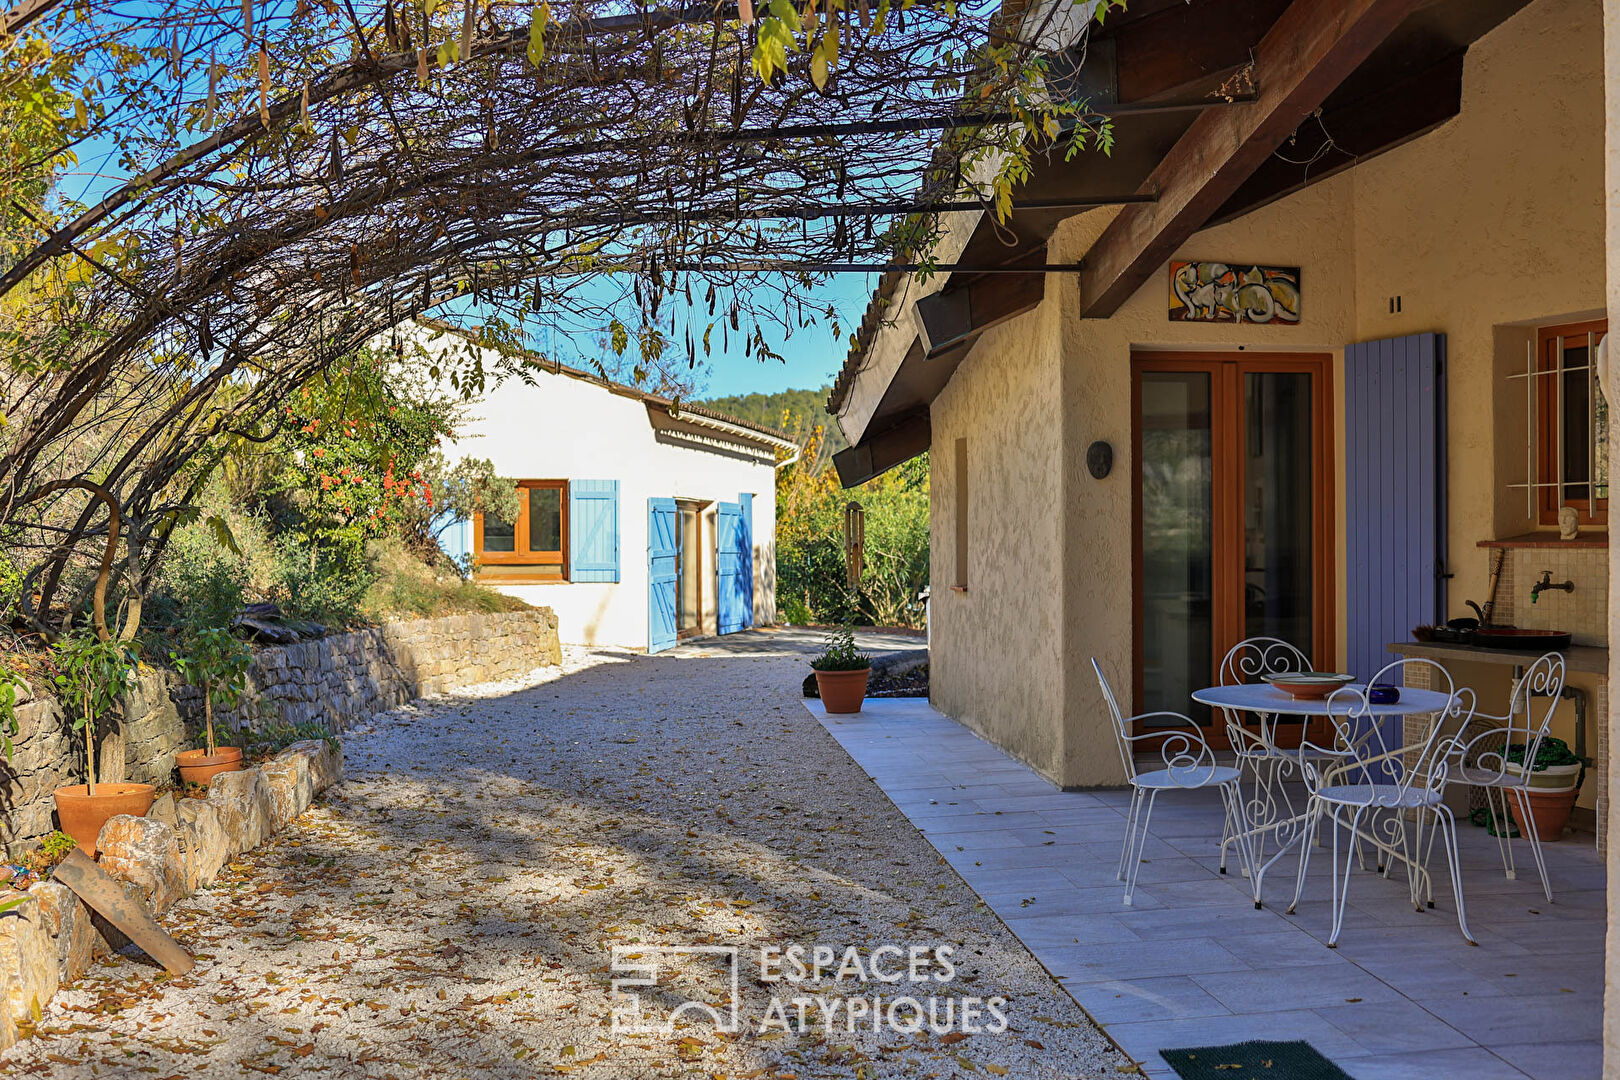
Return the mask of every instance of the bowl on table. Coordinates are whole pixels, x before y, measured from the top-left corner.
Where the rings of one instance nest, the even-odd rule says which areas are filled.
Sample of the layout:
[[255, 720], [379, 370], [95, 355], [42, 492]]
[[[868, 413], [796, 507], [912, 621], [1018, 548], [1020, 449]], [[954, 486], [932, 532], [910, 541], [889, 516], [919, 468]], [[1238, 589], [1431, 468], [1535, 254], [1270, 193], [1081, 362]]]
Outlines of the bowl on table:
[[1312, 671], [1307, 672], [1270, 674], [1263, 676], [1265, 682], [1297, 699], [1308, 700], [1324, 699], [1336, 690], [1354, 681], [1352, 675]]

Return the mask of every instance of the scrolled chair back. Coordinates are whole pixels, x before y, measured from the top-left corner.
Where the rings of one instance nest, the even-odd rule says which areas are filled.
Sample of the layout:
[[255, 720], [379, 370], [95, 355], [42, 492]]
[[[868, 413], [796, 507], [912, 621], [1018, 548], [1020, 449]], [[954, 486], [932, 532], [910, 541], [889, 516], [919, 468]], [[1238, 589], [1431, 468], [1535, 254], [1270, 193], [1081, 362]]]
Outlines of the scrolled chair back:
[[[1474, 719], [1493, 722], [1488, 728], [1469, 734], [1465, 728], [1454, 741], [1453, 760], [1457, 766], [1467, 766], [1472, 772], [1490, 774], [1508, 784], [1528, 784], [1529, 770], [1509, 771], [1507, 749], [1514, 745], [1524, 745], [1523, 762], [1533, 762], [1548, 734], [1553, 716], [1564, 689], [1567, 671], [1565, 658], [1561, 653], [1553, 652], [1540, 656], [1524, 673], [1513, 688], [1506, 715], [1477, 712]], [[1545, 707], [1538, 710], [1538, 699], [1545, 701]]]
[[[1259, 681], [1266, 675], [1307, 672], [1313, 665], [1299, 648], [1281, 638], [1258, 636], [1243, 640], [1227, 651], [1219, 666], [1218, 681], [1221, 686], [1242, 685]], [[1270, 755], [1270, 749], [1257, 732], [1244, 728], [1241, 721], [1242, 711], [1224, 707], [1221, 711], [1232, 747], [1241, 755]]]
[[1299, 648], [1281, 638], [1258, 636], [1246, 639], [1233, 646], [1222, 659], [1218, 672], [1219, 686], [1238, 685], [1254, 682], [1264, 675], [1307, 672], [1312, 669], [1311, 662]]
[[[1216, 764], [1213, 752], [1191, 718], [1179, 713], [1160, 711], [1128, 717], [1124, 715], [1110, 684], [1097, 659], [1092, 657], [1091, 663], [1112, 721], [1126, 775], [1131, 781], [1137, 777], [1133, 746], [1136, 742], [1153, 739], [1160, 740], [1159, 752], [1172, 783], [1178, 786], [1199, 787], [1208, 781], [1209, 774]], [[1131, 724], [1139, 720], [1171, 720], [1182, 726], [1183, 731], [1169, 726], [1132, 734]]]
[[[1439, 663], [1423, 658], [1405, 658], [1386, 665], [1364, 684], [1341, 687], [1327, 698], [1327, 714], [1335, 732], [1336, 752], [1353, 751], [1341, 760], [1304, 761], [1305, 782], [1312, 793], [1324, 787], [1362, 787], [1368, 806], [1389, 807], [1403, 805], [1415, 784], [1437, 792], [1442, 790], [1455, 749], [1455, 738], [1444, 733], [1468, 722], [1475, 704], [1473, 690], [1458, 691], [1450, 673]], [[1380, 716], [1367, 688], [1383, 682], [1404, 688], [1408, 671], [1425, 670], [1432, 691], [1445, 695], [1423, 737], [1409, 743], [1405, 734], [1405, 716]], [[1306, 743], [1304, 748], [1326, 756], [1330, 750]]]

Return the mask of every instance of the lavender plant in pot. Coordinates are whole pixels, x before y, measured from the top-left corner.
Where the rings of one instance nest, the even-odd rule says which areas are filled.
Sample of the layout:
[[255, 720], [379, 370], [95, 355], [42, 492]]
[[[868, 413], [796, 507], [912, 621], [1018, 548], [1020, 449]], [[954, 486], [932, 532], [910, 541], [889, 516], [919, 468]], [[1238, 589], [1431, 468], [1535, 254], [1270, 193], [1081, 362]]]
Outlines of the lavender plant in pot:
[[176, 755], [179, 772], [188, 794], [206, 794], [209, 779], [219, 773], [239, 770], [244, 766], [240, 747], [217, 744], [213, 719], [215, 706], [229, 710], [239, 703], [246, 690], [246, 676], [252, 658], [247, 646], [226, 629], [217, 627], [199, 630], [189, 635], [184, 651], [171, 651], [170, 658], [186, 681], [203, 692], [205, 747], [181, 751]]
[[825, 651], [810, 662], [816, 678], [818, 690], [827, 713], [855, 713], [861, 710], [870, 673], [870, 658], [858, 650], [854, 642], [852, 628], [845, 626], [827, 635]]
[[95, 857], [100, 829], [110, 817], [123, 814], [144, 816], [154, 801], [155, 788], [148, 784], [98, 781], [96, 773], [97, 726], [119, 713], [129, 678], [136, 668], [136, 659], [129, 643], [82, 632], [67, 636], [51, 647], [57, 671], [55, 679], [63, 709], [70, 716], [73, 730], [84, 733], [86, 757], [86, 783], [55, 789], [54, 794], [60, 826], [89, 856]]

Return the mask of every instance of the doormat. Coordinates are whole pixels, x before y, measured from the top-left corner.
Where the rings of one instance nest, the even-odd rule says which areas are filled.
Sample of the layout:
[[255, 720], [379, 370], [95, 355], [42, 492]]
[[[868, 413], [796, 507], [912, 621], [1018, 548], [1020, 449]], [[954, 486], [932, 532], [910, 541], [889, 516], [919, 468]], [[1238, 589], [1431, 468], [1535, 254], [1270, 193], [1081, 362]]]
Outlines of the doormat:
[[1237, 1044], [1210, 1047], [1162, 1050], [1160, 1054], [1183, 1080], [1353, 1080], [1350, 1076], [1323, 1056], [1305, 1041], [1251, 1041]]

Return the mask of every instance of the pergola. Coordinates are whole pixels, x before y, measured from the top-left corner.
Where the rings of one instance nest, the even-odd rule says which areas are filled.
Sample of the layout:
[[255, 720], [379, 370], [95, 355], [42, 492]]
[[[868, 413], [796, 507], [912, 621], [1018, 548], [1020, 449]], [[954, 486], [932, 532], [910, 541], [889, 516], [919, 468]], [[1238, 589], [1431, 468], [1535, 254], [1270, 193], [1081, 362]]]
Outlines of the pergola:
[[[528, 7], [474, 0], [459, 2], [198, 0], [127, 11], [111, 0], [27, 0], [3, 16], [9, 49], [44, 37], [72, 69], [55, 137], [25, 169], [46, 177], [64, 150], [113, 145], [122, 175], [77, 206], [66, 197], [8, 203], [8, 263], [0, 271], [7, 426], [0, 436], [0, 532], [28, 578], [36, 626], [60, 629], [111, 579], [138, 595], [141, 577], [230, 440], [271, 438], [285, 397], [309, 377], [408, 318], [428, 311], [475, 327], [487, 341], [520, 341], [534, 325], [602, 335], [615, 349], [637, 348], [645, 365], [677, 364], [739, 339], [749, 355], [769, 355], [765, 325], [791, 332], [837, 315], [805, 309], [805, 286], [846, 269], [929, 274], [968, 266], [975, 257], [939, 266], [930, 254], [950, 220], [1040, 208], [1015, 190], [1038, 154], [1075, 152], [1108, 140], [1110, 107], [1091, 109], [1081, 71], [1090, 20], [1111, 4], [1049, 1], [1018, 9], [948, 0], [826, 0], [650, 5], [611, 0]], [[443, 373], [471, 393], [493, 376], [469, 347], [463, 367]], [[5, 77], [12, 90], [50, 70], [35, 58]], [[102, 561], [99, 587], [78, 571]], [[115, 561], [121, 527], [129, 558]]]

